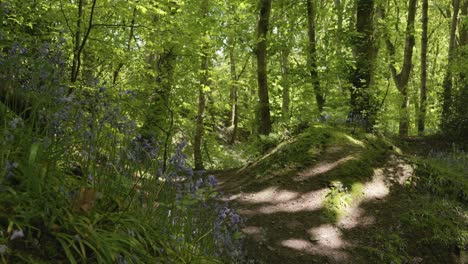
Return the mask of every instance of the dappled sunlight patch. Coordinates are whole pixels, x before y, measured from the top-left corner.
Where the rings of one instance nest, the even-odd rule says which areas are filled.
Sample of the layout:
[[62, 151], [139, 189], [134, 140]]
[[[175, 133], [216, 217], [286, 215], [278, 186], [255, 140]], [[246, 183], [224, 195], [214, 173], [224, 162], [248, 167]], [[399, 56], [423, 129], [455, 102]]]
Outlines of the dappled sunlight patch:
[[286, 190], [281, 190], [277, 187], [269, 187], [259, 192], [251, 193], [242, 193], [238, 195], [234, 198], [240, 202], [250, 204], [267, 203], [276, 204], [294, 199], [298, 197], [299, 193]]
[[344, 136], [348, 141], [354, 145], [356, 145], [361, 147], [365, 147], [365, 143], [363, 141], [359, 140], [356, 139], [350, 136], [345, 134]]
[[340, 230], [336, 226], [329, 224], [325, 224], [318, 227], [312, 228], [308, 230], [309, 235], [311, 235], [311, 240], [315, 241], [317, 245], [322, 245], [331, 248], [335, 249], [340, 248], [346, 246], [346, 242], [342, 238], [342, 234]]
[[242, 231], [247, 234], [252, 235], [257, 234], [261, 234], [262, 230], [262, 228], [257, 226], [250, 226], [243, 228]]
[[375, 168], [373, 174], [371, 181], [365, 183], [355, 182], [349, 187], [343, 185], [340, 181], [332, 182], [331, 190], [326, 196], [324, 203], [326, 216], [334, 222], [347, 228], [352, 228], [358, 225], [362, 220], [362, 225], [366, 225], [372, 223], [373, 219], [361, 219], [361, 211], [359, 211], [359, 207], [363, 201], [382, 199], [388, 195], [389, 195], [390, 191], [388, 184], [386, 181], [386, 176], [383, 168]]
[[384, 170], [381, 168], [376, 168], [375, 170], [374, 168], [374, 173], [372, 179], [372, 181], [368, 182], [364, 185], [364, 198], [365, 200], [376, 199], [381, 199], [388, 195], [390, 192], [390, 190], [385, 181], [386, 176]]
[[310, 242], [306, 240], [302, 239], [289, 239], [281, 241], [281, 245], [284, 247], [290, 248], [295, 250], [304, 251], [313, 246], [314, 245]]
[[405, 163], [401, 161], [398, 165], [397, 168], [397, 172], [396, 179], [395, 179], [399, 184], [403, 184], [409, 180], [414, 173], [414, 169], [413, 166], [407, 163]]
[[343, 250], [347, 245], [347, 243], [341, 239], [341, 232], [335, 227], [331, 225], [323, 225], [318, 227], [310, 229], [308, 232], [311, 236], [309, 240], [297, 238], [292, 238], [281, 241], [280, 244], [283, 247], [295, 250], [304, 253], [311, 255], [319, 255], [327, 257], [335, 261], [340, 263], [345, 262], [349, 259], [349, 254]]
[[375, 224], [376, 220], [374, 216], [366, 216], [365, 214], [365, 210], [359, 207], [349, 207], [346, 213], [346, 216], [341, 219], [338, 223], [338, 227], [346, 229], [350, 229], [362, 226], [369, 226]]
[[319, 190], [310, 192], [302, 195], [296, 199], [272, 205], [262, 206], [256, 210], [257, 213], [262, 214], [272, 214], [281, 212], [285, 212], [292, 213], [304, 211], [314, 211], [320, 209], [322, 206], [322, 202], [326, 193], [326, 188]]
[[338, 160], [332, 162], [326, 161], [321, 162], [312, 167], [309, 168], [298, 174], [299, 175], [294, 178], [294, 181], [303, 181], [330, 171], [342, 164], [350, 160], [355, 160], [356, 158], [355, 156], [351, 155], [345, 157]]
[[[346, 209], [345, 217], [342, 218], [338, 223], [339, 226], [346, 229], [350, 229], [359, 226], [367, 226], [375, 223], [375, 217], [371, 216], [365, 216], [365, 211], [359, 206], [365, 201], [385, 199], [390, 193], [390, 187], [393, 181], [395, 183], [403, 184], [413, 173], [412, 166], [404, 163], [400, 160], [393, 156], [390, 162], [392, 166], [388, 167], [374, 169], [372, 180], [364, 184], [362, 191], [362, 198], [354, 201], [354, 203]], [[388, 180], [392, 180], [392, 182]]]

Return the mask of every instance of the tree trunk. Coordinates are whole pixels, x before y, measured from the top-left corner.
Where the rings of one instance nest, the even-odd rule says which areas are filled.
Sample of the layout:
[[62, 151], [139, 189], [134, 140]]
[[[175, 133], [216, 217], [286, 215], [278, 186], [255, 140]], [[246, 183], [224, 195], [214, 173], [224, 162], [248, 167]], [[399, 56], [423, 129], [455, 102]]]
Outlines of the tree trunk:
[[289, 76], [289, 59], [290, 49], [289, 47], [285, 47], [281, 52], [281, 60], [280, 62], [282, 78], [281, 77], [282, 95], [282, 113], [284, 121], [288, 122], [290, 119], [290, 97]]
[[420, 75], [420, 103], [418, 123], [418, 135], [423, 137], [425, 128], [425, 122], [427, 107], [427, 89], [426, 85], [427, 81], [427, 58], [428, 36], [428, 0], [423, 0], [422, 9], [422, 25], [421, 48], [421, 63], [420, 68], [421, 66]]
[[351, 78], [351, 82], [353, 86], [351, 89], [351, 115], [350, 119], [354, 122], [359, 121], [363, 122], [367, 131], [371, 131], [375, 121], [375, 110], [370, 101], [370, 94], [369, 90], [371, 85], [372, 76], [376, 58], [376, 50], [373, 39], [374, 31], [373, 19], [374, 19], [374, 0], [359, 0], [357, 3], [357, 12], [356, 27], [357, 35], [354, 44], [354, 54], [356, 61], [356, 69]]
[[415, 43], [415, 39], [414, 35], [415, 27], [416, 4], [417, 0], [409, 0], [408, 15], [406, 29], [406, 34], [403, 63], [400, 73], [397, 73], [395, 66], [395, 48], [387, 36], [386, 42], [390, 57], [390, 69], [396, 86], [402, 97], [402, 102], [400, 108], [399, 133], [400, 137], [407, 137], [409, 133], [409, 118], [408, 105], [409, 101], [408, 94], [408, 84], [412, 67], [412, 60], [413, 50]]
[[258, 89], [259, 105], [258, 118], [259, 122], [258, 133], [261, 135], [268, 135], [271, 131], [271, 127], [270, 110], [268, 89], [267, 74], [267, 38], [269, 23], [271, 7], [271, 0], [260, 0], [260, 14], [258, 22], [257, 38], [258, 38], [256, 53], [257, 61], [257, 73]]
[[80, 47], [81, 37], [81, 27], [83, 20], [83, 4], [84, 0], [79, 0], [78, 5], [78, 15], [76, 23], [76, 28], [74, 44], [73, 53], [72, 65], [71, 72], [71, 83], [76, 82], [77, 78], [78, 71], [77, 70], [78, 66], [79, 54], [78, 52]]
[[325, 101], [322, 90], [320, 85], [317, 68], [316, 40], [315, 37], [315, 13], [314, 6], [311, 0], [307, 0], [308, 29], [309, 45], [309, 52], [308, 56], [309, 62], [309, 67], [312, 83], [317, 105], [318, 111], [319, 116], [322, 117], [323, 108], [325, 103]]
[[88, 39], [90, 33], [93, 26], [93, 18], [97, 0], [93, 0], [90, 12], [88, 27], [83, 37], [81, 39], [81, 31], [83, 19], [83, 14], [84, 0], [79, 0], [78, 5], [78, 15], [77, 22], [76, 26], [77, 26], [74, 43], [72, 64], [71, 73], [71, 81], [72, 83], [77, 81], [80, 70], [81, 62], [81, 55]]
[[[468, 103], [468, 88], [467, 71], [460, 71], [459, 76], [459, 91], [457, 95], [456, 108], [456, 114], [457, 126], [455, 131], [460, 138], [468, 139], [468, 113], [466, 110]], [[468, 14], [468, 0], [464, 0], [464, 1], [461, 7], [461, 13], [459, 30], [459, 44], [458, 51], [461, 53], [457, 56], [463, 65], [464, 64], [468, 63], [468, 23], [466, 23]]]
[[[343, 13], [345, 2], [344, 0], [342, 3], [342, 0], [335, 0], [335, 7], [337, 14], [337, 40], [338, 44], [341, 44], [341, 39], [343, 31]], [[341, 49], [341, 45], [339, 48]]]
[[445, 76], [443, 82], [443, 95], [442, 116], [441, 125], [443, 130], [448, 130], [447, 126], [450, 121], [450, 115], [452, 104], [452, 85], [453, 87], [452, 75], [450, 67], [452, 64], [455, 48], [456, 50], [456, 33], [458, 20], [458, 16], [460, 4], [460, 0], [453, 0], [453, 11], [451, 24], [449, 45], [448, 56], [448, 63]]
[[[194, 162], [195, 170], [202, 170], [204, 169], [202, 153], [202, 142], [204, 131], [204, 114], [205, 110], [206, 100], [205, 88], [209, 86], [209, 67], [208, 44], [203, 42], [201, 49], [202, 50], [200, 70], [201, 70], [200, 76], [200, 80], [198, 92], [198, 109], [196, 121], [196, 128], [193, 146], [194, 148]], [[203, 0], [202, 5], [203, 18], [206, 18], [208, 15], [208, 0]]]
[[230, 63], [231, 85], [230, 97], [231, 103], [231, 113], [230, 118], [231, 116], [231, 122], [232, 132], [230, 142], [232, 144], [234, 143], [237, 136], [238, 120], [238, 90], [236, 64], [236, 60], [234, 50], [234, 43], [231, 43], [232, 47], [231, 45], [229, 52]]

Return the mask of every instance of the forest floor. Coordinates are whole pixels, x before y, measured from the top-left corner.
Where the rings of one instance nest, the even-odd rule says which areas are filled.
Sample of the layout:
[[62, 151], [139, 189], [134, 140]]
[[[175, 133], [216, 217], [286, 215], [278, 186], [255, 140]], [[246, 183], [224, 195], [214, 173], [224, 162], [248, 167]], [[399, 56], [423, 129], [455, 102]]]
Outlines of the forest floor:
[[[383, 263], [393, 263], [392, 258], [401, 259], [399, 246], [404, 247], [411, 254], [404, 257], [406, 263], [451, 263], [453, 254], [447, 250], [442, 252], [417, 248], [406, 241], [411, 241], [411, 236], [425, 236], [420, 233], [405, 234], [400, 230], [401, 215], [412, 211], [413, 207], [421, 206], [420, 202], [412, 202], [412, 194], [406, 190], [405, 186], [414, 175], [414, 167], [399, 149], [375, 139], [356, 139], [347, 134], [340, 134], [322, 130], [313, 136], [296, 139], [285, 142], [255, 162], [247, 165], [243, 168], [220, 172], [216, 175], [220, 182], [220, 188], [225, 194], [224, 199], [231, 202], [245, 220], [245, 226], [242, 231], [246, 236], [246, 248], [249, 260], [254, 263], [370, 263], [380, 258]], [[424, 149], [410, 146], [408, 150], [413, 155]], [[316, 144], [317, 138], [322, 143]]]

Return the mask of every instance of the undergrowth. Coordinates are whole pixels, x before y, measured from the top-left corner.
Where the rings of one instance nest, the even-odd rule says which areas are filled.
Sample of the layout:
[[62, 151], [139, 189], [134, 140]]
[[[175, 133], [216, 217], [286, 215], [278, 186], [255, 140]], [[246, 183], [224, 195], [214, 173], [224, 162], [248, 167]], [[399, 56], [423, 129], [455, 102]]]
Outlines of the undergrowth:
[[409, 157], [415, 166], [415, 172], [405, 185], [394, 189], [394, 193], [388, 199], [388, 209], [391, 213], [379, 228], [387, 232], [368, 233], [368, 239], [372, 242], [367, 245], [358, 247], [358, 251], [365, 256], [364, 259], [386, 263], [406, 263], [419, 260], [425, 263], [458, 263], [459, 251], [466, 251], [468, 244], [468, 211], [467, 200], [468, 184], [467, 161], [468, 155], [464, 152], [456, 149], [446, 152], [432, 151], [425, 157]]
[[150, 136], [140, 136], [138, 124], [128, 116], [126, 106], [131, 104], [133, 98], [131, 93], [111, 93], [105, 84], [75, 87], [68, 86], [63, 79], [63, 61], [61, 57], [61, 43], [45, 43], [44, 53], [31, 53], [19, 43], [6, 55], [0, 53], [0, 75], [13, 76], [14, 93], [6, 95], [16, 98], [25, 98], [26, 108], [22, 110], [15, 105], [2, 104], [0, 110], [0, 135], [1, 139], [0, 156], [0, 255], [2, 263], [203, 263], [238, 262], [242, 260], [241, 239], [239, 228], [242, 223], [240, 217], [226, 205], [216, 202], [216, 179], [191, 170], [185, 163], [186, 157], [183, 152], [184, 142], [173, 148], [172, 156], [166, 164], [161, 155], [159, 140]]

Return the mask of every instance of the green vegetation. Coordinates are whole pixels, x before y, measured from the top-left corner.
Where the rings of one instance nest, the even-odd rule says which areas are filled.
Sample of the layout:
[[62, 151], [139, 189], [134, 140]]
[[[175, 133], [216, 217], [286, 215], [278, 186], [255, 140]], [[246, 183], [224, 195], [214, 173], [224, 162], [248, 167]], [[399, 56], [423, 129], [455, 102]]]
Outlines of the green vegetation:
[[466, 108], [468, 101], [468, 0], [359, 0], [351, 1], [229, 0], [45, 0], [37, 1], [1, 0], [0, 9], [0, 263], [230, 263], [311, 263], [315, 262], [396, 263], [452, 263], [468, 254], [468, 112]]

